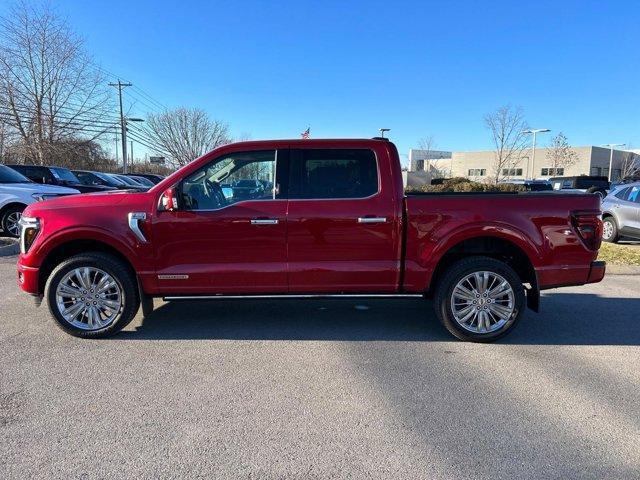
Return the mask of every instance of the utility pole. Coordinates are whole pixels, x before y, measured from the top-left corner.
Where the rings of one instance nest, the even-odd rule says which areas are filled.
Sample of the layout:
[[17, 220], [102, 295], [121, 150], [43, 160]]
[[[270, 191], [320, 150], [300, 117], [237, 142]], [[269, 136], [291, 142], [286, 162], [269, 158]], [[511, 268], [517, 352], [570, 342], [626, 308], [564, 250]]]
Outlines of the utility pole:
[[126, 127], [126, 120], [124, 116], [123, 108], [122, 95], [122, 89], [125, 87], [132, 86], [132, 83], [122, 83], [119, 78], [117, 83], [109, 83], [109, 86], [117, 87], [118, 89], [119, 102], [120, 114], [121, 126], [122, 146], [123, 168], [123, 173], [127, 174], [127, 150]]
[[623, 147], [627, 145], [623, 143], [618, 143], [616, 144], [607, 144], [602, 146], [604, 147], [608, 147], [610, 150], [609, 168], [608, 173], [608, 181], [611, 182], [613, 178], [612, 174], [613, 160], [613, 156], [614, 148], [617, 147]]
[[[532, 140], [531, 171], [531, 179], [535, 179], [535, 157], [536, 141], [536, 137], [537, 133], [542, 133], [549, 132], [552, 130], [545, 128], [541, 129], [529, 129], [522, 132], [524, 134], [532, 134], [533, 140]], [[529, 173], [527, 170], [527, 175], [524, 177], [527, 178]], [[527, 169], [528, 171], [528, 164]]]
[[133, 167], [134, 161], [134, 155], [133, 144], [133, 140], [131, 140], [130, 143], [130, 150], [131, 152], [130, 161], [131, 159], [130, 163]]

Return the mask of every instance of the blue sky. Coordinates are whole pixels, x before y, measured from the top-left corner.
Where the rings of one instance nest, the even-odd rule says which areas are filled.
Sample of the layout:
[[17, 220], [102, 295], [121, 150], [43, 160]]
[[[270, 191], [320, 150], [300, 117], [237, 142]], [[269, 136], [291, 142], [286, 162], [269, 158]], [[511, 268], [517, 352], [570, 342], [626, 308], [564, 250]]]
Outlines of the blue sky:
[[[312, 137], [372, 137], [380, 126], [392, 129], [390, 136], [403, 154], [421, 138], [432, 134], [440, 149], [470, 150], [491, 148], [490, 138], [482, 116], [503, 104], [522, 105], [530, 125], [564, 132], [573, 145], [625, 142], [640, 146], [640, 2], [564, 1], [517, 2], [513, 1], [407, 2], [294, 1], [270, 2], [218, 1], [95, 1], [63, 0], [52, 2], [86, 40], [86, 46], [99, 64], [127, 79], [167, 106], [197, 106], [229, 124], [234, 135], [250, 134], [252, 138], [296, 138], [310, 124]], [[142, 115], [148, 108], [138, 103], [135, 107]]]

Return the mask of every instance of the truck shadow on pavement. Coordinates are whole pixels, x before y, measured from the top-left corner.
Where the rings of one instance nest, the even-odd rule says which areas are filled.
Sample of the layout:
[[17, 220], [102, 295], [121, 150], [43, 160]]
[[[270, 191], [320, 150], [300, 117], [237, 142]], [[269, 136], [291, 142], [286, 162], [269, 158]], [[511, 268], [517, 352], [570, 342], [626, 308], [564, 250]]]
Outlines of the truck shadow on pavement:
[[[116, 337], [122, 340], [222, 339], [237, 340], [318, 340], [341, 341], [421, 341], [438, 342], [455, 340], [436, 319], [431, 302], [420, 299], [356, 299], [319, 300], [299, 299], [242, 300], [226, 300], [204, 301], [176, 301], [160, 305], [133, 330], [124, 331]], [[592, 294], [554, 293], [545, 295], [540, 315], [527, 310], [516, 330], [499, 342], [504, 344], [557, 345], [640, 345], [640, 298], [607, 298]]]

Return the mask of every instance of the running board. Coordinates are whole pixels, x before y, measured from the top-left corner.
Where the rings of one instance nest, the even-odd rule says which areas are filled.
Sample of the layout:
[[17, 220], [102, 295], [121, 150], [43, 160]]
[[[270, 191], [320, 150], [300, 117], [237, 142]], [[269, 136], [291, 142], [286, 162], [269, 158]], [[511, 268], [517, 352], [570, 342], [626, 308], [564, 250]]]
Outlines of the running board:
[[423, 298], [424, 294], [293, 294], [271, 295], [224, 295], [183, 296], [169, 296], [163, 297], [163, 301], [190, 300], [212, 300], [245, 299], [321, 299], [325, 298], [329, 299], [334, 298], [369, 298], [373, 299], [380, 298]]

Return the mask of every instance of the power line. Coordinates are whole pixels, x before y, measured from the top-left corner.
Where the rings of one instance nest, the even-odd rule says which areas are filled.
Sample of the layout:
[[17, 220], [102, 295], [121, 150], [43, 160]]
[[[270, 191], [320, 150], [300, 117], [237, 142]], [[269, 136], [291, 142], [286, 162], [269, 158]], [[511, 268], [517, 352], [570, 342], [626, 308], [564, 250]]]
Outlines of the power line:
[[[116, 125], [120, 122], [118, 120], [108, 121], [93, 119], [86, 119], [79, 115], [70, 117], [58, 114], [56, 114], [52, 117], [47, 113], [46, 118], [53, 121], [60, 120], [72, 124], [85, 124], [89, 126], [108, 125]], [[18, 117], [21, 121], [28, 121], [19, 115], [33, 115], [33, 112], [24, 108], [15, 107], [15, 111], [19, 114]], [[12, 107], [0, 106], [0, 112], [15, 117], [15, 115]], [[59, 122], [58, 126], [63, 127], [65, 123]], [[29, 121], [33, 121], [32, 119], [28, 119]]]

